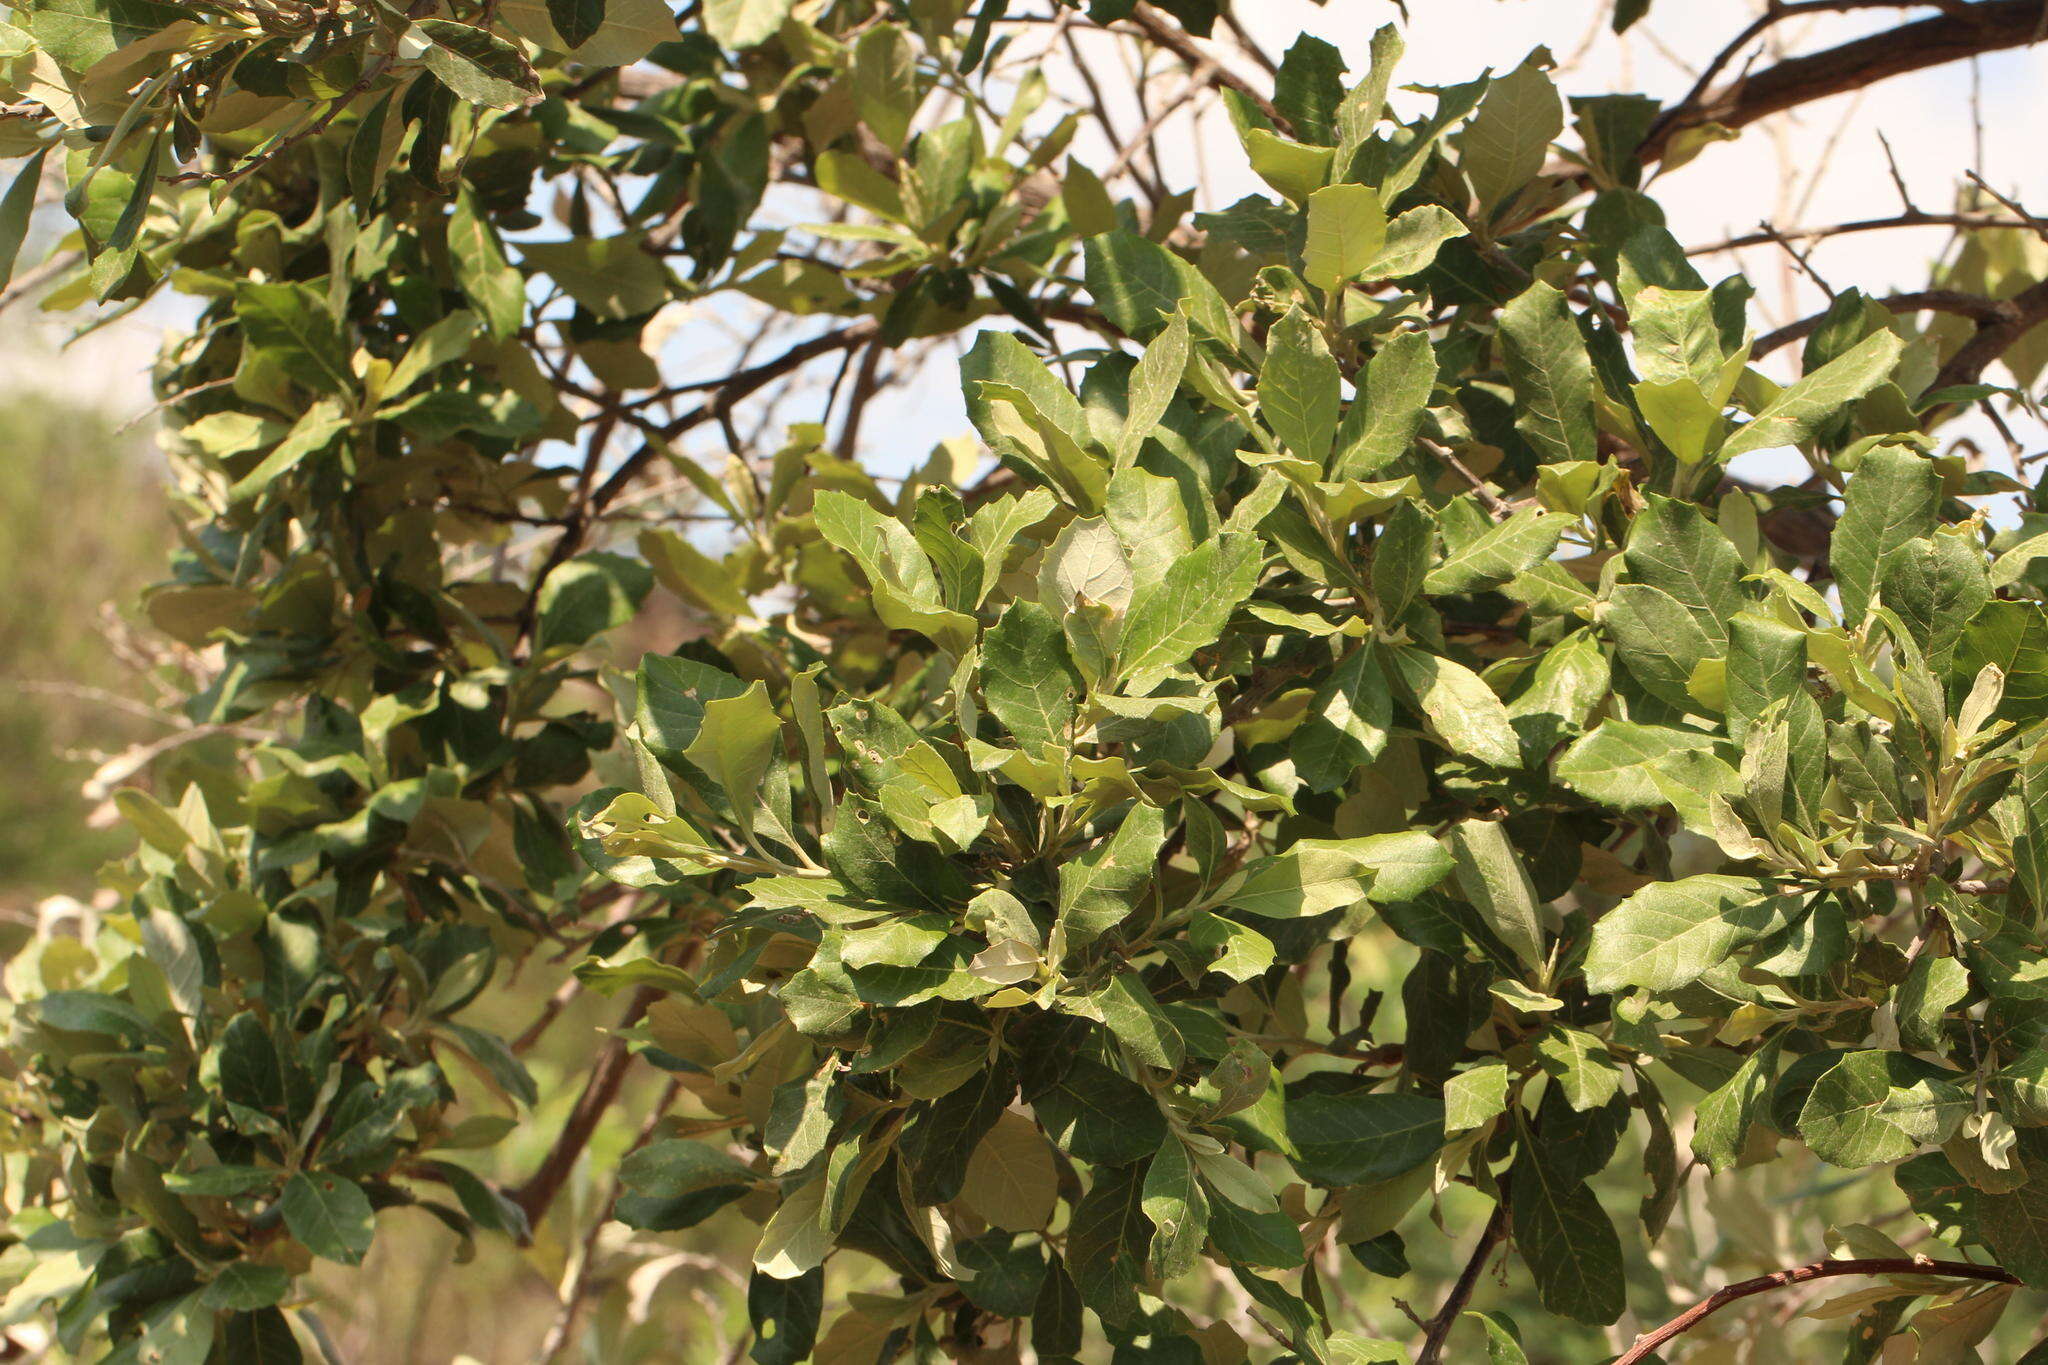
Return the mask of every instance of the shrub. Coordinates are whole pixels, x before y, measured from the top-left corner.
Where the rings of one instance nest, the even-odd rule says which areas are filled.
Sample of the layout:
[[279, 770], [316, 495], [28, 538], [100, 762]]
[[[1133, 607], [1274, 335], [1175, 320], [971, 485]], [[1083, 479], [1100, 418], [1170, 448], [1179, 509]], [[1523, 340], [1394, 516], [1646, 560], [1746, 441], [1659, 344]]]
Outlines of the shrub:
[[[746, 1301], [754, 1359], [1237, 1360], [1436, 1360], [1503, 1244], [1526, 1309], [1463, 1326], [1466, 1359], [1587, 1358], [1626, 1311], [1646, 1327], [1678, 1308], [1639, 1264], [1691, 1182], [1801, 1152], [1895, 1190], [1935, 1243], [1814, 1221], [1797, 1265], [1729, 1293], [1865, 1274], [1853, 1358], [1962, 1360], [2023, 1284], [2048, 1285], [2048, 1081], [2038, 919], [2048, 892], [2048, 626], [2032, 487], [1930, 434], [1973, 406], [2027, 416], [2048, 286], [1983, 264], [2039, 228], [2010, 204], [1946, 216], [1966, 241], [1928, 293], [1879, 300], [1845, 288], [1819, 317], [1759, 339], [1740, 275], [1712, 281], [1664, 226], [1645, 174], [1837, 81], [1853, 43], [1663, 108], [1638, 95], [1563, 101], [1542, 59], [1387, 110], [1402, 42], [1388, 27], [1354, 79], [1330, 44], [1304, 36], [1266, 93], [1201, 57], [1215, 0], [1058, 11], [1196, 63], [1272, 193], [1196, 214], [1121, 156], [1104, 183], [1015, 53], [1006, 5], [711, 0], [676, 21], [654, 0], [312, 8], [26, 0], [3, 60], [31, 160], [8, 195], [0, 239], [17, 243], [44, 174], [61, 176], [75, 223], [49, 302], [122, 306], [172, 287], [200, 309], [158, 375], [188, 533], [147, 614], [192, 653], [183, 717], [226, 738], [121, 802], [140, 839], [106, 919], [36, 939], [12, 964], [13, 1322], [48, 1307], [64, 1346], [144, 1361], [299, 1359], [308, 1266], [362, 1261], [386, 1209], [411, 1208], [468, 1235], [530, 1238], [638, 1066], [669, 1088], [616, 1170], [610, 1217], [654, 1234], [737, 1217], [760, 1225]], [[542, 1101], [521, 1055], [567, 999], [521, 1033], [481, 1025], [513, 969], [568, 961], [581, 988], [622, 1002], [543, 1158], [519, 1181], [479, 1161]], [[848, 457], [893, 355], [970, 332], [960, 382], [991, 472], [951, 445], [892, 485]], [[1867, 38], [1896, 70], [2027, 42], [2040, 7], [1991, 2]], [[1449, 1237], [1465, 1264], [1399, 1342], [1345, 1308], [1344, 1280], [1407, 1277], [1409, 1241]], [[668, 308], [762, 320], [781, 349], [690, 379], [663, 368]], [[739, 417], [814, 361], [838, 366], [823, 421], [748, 432]], [[1642, 1165], [1627, 1243], [1591, 1183], [1624, 1150]], [[1416, 1214], [1456, 1188], [1493, 1210], [1475, 1237]], [[1740, 456], [1790, 449], [1811, 474], [1783, 486], [1736, 476]], [[825, 1323], [825, 1266], [868, 1274]], [[1632, 1362], [1694, 1325], [1694, 1312], [1622, 1352]], [[1797, 376], [1778, 384], [1758, 365], [1797, 342]], [[569, 1343], [576, 1293], [542, 1355]]]

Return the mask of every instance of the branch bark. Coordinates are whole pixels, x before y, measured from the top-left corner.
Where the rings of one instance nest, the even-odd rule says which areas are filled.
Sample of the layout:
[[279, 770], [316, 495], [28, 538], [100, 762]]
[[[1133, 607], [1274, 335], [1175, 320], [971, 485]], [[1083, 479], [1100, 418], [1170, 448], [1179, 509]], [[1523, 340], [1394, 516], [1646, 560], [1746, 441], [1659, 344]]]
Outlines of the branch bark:
[[1735, 130], [1793, 107], [1874, 84], [1887, 78], [2039, 41], [2048, 22], [2048, 4], [2041, 0], [1981, 0], [1950, 12], [1782, 62], [1731, 81], [1692, 100], [1682, 101], [1651, 131], [1638, 151], [1646, 162], [1660, 159], [1679, 132], [1713, 122]]
[[1985, 369], [2035, 326], [2048, 321], [2048, 281], [2041, 281], [2003, 302], [2009, 307], [2002, 317], [1981, 320], [1977, 330], [1942, 368], [1930, 385], [1930, 391], [1977, 382]]
[[[2018, 315], [2012, 300], [1999, 300], [1976, 294], [1949, 290], [1927, 290], [1890, 295], [1875, 301], [1895, 313], [1934, 311], [1972, 318], [1982, 325], [2010, 321]], [[1785, 345], [1806, 338], [1826, 319], [1822, 312], [1792, 323], [1757, 339], [1752, 355], [1760, 358]]]
[[1632, 1346], [1614, 1361], [1612, 1365], [1638, 1365], [1665, 1343], [1691, 1329], [1707, 1316], [1743, 1298], [1823, 1278], [1899, 1274], [1929, 1275], [2015, 1285], [2022, 1281], [2001, 1267], [1911, 1258], [1824, 1260], [1746, 1280], [1723, 1288], [1660, 1327], [1638, 1337]]
[[1175, 22], [1142, 2], [1133, 11], [1129, 20], [1148, 40], [1173, 53], [1202, 79], [1213, 86], [1230, 88], [1251, 101], [1267, 118], [1284, 131], [1290, 131], [1290, 124], [1271, 101], [1247, 81], [1205, 54], [1197, 43]]
[[1459, 1277], [1437, 1313], [1426, 1326], [1423, 1344], [1416, 1358], [1416, 1365], [1438, 1365], [1449, 1334], [1470, 1299], [1487, 1260], [1506, 1235], [1509, 1215], [1509, 1191], [1507, 1179], [1504, 1175], [1500, 1180], [1496, 1206]]
[[[585, 1149], [600, 1120], [618, 1096], [633, 1059], [624, 1039], [616, 1036], [606, 1042], [596, 1058], [583, 1089], [554, 1144], [532, 1177], [511, 1197], [526, 1215], [529, 1227], [538, 1225]], [[645, 987], [638, 989], [617, 1027], [626, 1030], [638, 1022], [659, 993]]]

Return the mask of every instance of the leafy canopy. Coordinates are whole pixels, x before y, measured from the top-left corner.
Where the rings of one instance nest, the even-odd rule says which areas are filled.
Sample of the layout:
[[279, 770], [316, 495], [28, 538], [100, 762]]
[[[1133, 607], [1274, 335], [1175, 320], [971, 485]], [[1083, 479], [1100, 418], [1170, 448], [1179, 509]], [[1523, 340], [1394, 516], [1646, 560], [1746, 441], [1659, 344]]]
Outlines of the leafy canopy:
[[[877, 1361], [1030, 1346], [1038, 1359], [1229, 1360], [1237, 1335], [1202, 1285], [1256, 1306], [1253, 1351], [1320, 1363], [1406, 1359], [1325, 1290], [1332, 1276], [1406, 1277], [1423, 1207], [1463, 1186], [1497, 1207], [1477, 1254], [1511, 1243], [1535, 1312], [1595, 1327], [1661, 1306], [1634, 1268], [1692, 1181], [1797, 1150], [1889, 1183], [1977, 1279], [1891, 1278], [1862, 1311], [1860, 1341], [1982, 1340], [2019, 1281], [2048, 1287], [2048, 1060], [2040, 921], [2048, 902], [2048, 614], [2034, 491], [1928, 434], [1985, 388], [1985, 338], [1841, 291], [1783, 386], [1764, 374], [1743, 279], [1702, 276], [1641, 188], [1647, 163], [1699, 150], [1634, 95], [1563, 101], [1541, 59], [1387, 109], [1402, 41], [1382, 29], [1365, 72], [1304, 37], [1269, 92], [1222, 94], [1266, 194], [1188, 217], [1186, 198], [1118, 196], [1081, 158], [1040, 74], [992, 79], [1014, 34], [1003, 3], [711, 0], [677, 19], [654, 0], [229, 7], [138, 0], [23, 0], [0, 33], [8, 150], [31, 156], [0, 212], [10, 265], [44, 177], [62, 180], [70, 220], [46, 306], [128, 306], [172, 288], [198, 308], [158, 372], [187, 535], [146, 613], [189, 652], [182, 717], [217, 738], [119, 802], [140, 838], [106, 917], [40, 935], [10, 964], [11, 1323], [49, 1309], [66, 1345], [132, 1360], [298, 1360], [302, 1277], [315, 1261], [360, 1264], [395, 1208], [523, 1241], [591, 1134], [571, 1119], [547, 1164], [517, 1186], [476, 1156], [532, 1121], [531, 1041], [475, 1022], [515, 965], [571, 961], [578, 983], [631, 1006], [592, 1060], [583, 1099], [603, 1108], [629, 1064], [666, 1074], [667, 1114], [618, 1165], [609, 1216], [651, 1233], [746, 1220], [755, 1361]], [[948, 446], [893, 486], [849, 458], [859, 411], [892, 351], [972, 331], [959, 379], [982, 449]], [[747, 303], [808, 328], [786, 353], [679, 381], [662, 364], [667, 310]], [[853, 417], [759, 447], [734, 414], [815, 359], [840, 365]], [[1125, 24], [1178, 53], [1217, 19], [1210, 2], [1097, 4], [1060, 22]], [[1590, 1183], [1624, 1150], [1645, 1164], [1627, 1237]], [[1795, 447], [1812, 472], [1794, 487], [1735, 478], [1736, 457]], [[824, 1309], [827, 1266], [883, 1266], [888, 1288]], [[1972, 233], [1948, 284], [1964, 291], [2020, 233]], [[1525, 1358], [1511, 1319], [1460, 1327], [1497, 1362]], [[1369, 951], [1400, 965], [1395, 1001], [1352, 981]], [[1993, 525], [1984, 499], [2018, 492], [2024, 514]], [[1862, 1228], [1857, 1255], [1906, 1254]]]

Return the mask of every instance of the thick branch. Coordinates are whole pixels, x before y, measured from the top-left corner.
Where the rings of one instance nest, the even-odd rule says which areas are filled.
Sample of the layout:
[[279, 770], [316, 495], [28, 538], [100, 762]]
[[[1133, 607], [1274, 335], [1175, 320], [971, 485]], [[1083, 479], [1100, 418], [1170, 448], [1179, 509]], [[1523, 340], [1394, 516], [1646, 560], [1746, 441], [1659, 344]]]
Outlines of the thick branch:
[[1934, 390], [1977, 382], [1985, 369], [2035, 326], [2048, 321], [2048, 280], [2034, 284], [2005, 302], [2007, 308], [2002, 317], [1981, 320], [1976, 332], [1943, 367], [1929, 387]]
[[1612, 1365], [1638, 1365], [1665, 1343], [1686, 1332], [1712, 1313], [1742, 1298], [1814, 1280], [1833, 1277], [1908, 1274], [1949, 1277], [2015, 1285], [2022, 1281], [2003, 1268], [1963, 1262], [1936, 1261], [1911, 1258], [1829, 1260], [1780, 1271], [1729, 1285], [1653, 1331], [1638, 1337], [1632, 1347], [1615, 1360]]
[[1779, 112], [1837, 94], [1864, 88], [1887, 78], [2031, 43], [2042, 37], [2048, 11], [2045, 0], [1983, 0], [1928, 19], [1895, 28], [1819, 52], [1792, 58], [1736, 79], [1694, 100], [1682, 102], [1650, 132], [1639, 151], [1645, 162], [1660, 159], [1678, 132], [1712, 122], [1735, 130]]
[[[2014, 301], [1994, 299], [1982, 295], [1950, 290], [1927, 290], [1890, 295], [1876, 301], [1897, 313], [1928, 311], [1948, 313], [1971, 318], [1984, 325], [2009, 321], [2018, 316]], [[1759, 358], [1785, 345], [1805, 338], [1820, 327], [1827, 314], [1821, 313], [1799, 320], [1759, 338], [1752, 353]]]

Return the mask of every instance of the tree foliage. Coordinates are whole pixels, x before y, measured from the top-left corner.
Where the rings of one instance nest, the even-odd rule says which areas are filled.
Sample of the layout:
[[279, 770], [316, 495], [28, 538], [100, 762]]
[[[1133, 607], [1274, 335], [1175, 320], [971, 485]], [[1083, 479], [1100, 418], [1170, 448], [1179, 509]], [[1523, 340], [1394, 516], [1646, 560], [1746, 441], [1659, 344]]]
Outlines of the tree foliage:
[[[1209, 209], [1069, 155], [1086, 114], [1056, 115], [1041, 77], [1000, 66], [1017, 19], [1000, 0], [708, 0], [677, 17], [655, 0], [339, 5], [23, 0], [0, 35], [12, 150], [31, 156], [0, 212], [10, 260], [44, 177], [61, 177], [70, 222], [46, 304], [120, 308], [173, 289], [198, 308], [157, 373], [187, 529], [148, 617], [189, 652], [183, 716], [237, 740], [158, 790], [121, 793], [139, 847], [106, 875], [120, 910], [13, 960], [9, 1164], [19, 1278], [0, 1319], [52, 1312], [62, 1340], [137, 1361], [299, 1359], [299, 1279], [315, 1260], [360, 1263], [386, 1210], [410, 1206], [464, 1233], [528, 1238], [630, 1063], [670, 1077], [669, 1113], [619, 1165], [614, 1218], [659, 1233], [734, 1211], [760, 1225], [747, 1300], [757, 1360], [1229, 1360], [1238, 1332], [1188, 1286], [1227, 1285], [1260, 1359], [1435, 1360], [1496, 1248], [1557, 1320], [1655, 1323], [1630, 1268], [1692, 1182], [1798, 1150], [1895, 1187], [1945, 1251], [1921, 1262], [1873, 1227], [1839, 1232], [1830, 1274], [1873, 1273], [1851, 1359], [1965, 1360], [2022, 1284], [2048, 1288], [2048, 1063], [2040, 923], [2048, 902], [2048, 604], [2035, 489], [1932, 433], [1980, 402], [2029, 418], [2048, 299], [2029, 225], [1981, 212], [1926, 297], [1885, 300], [1847, 289], [1792, 335], [1756, 336], [1743, 278], [1710, 279], [1666, 228], [1645, 176], [1789, 101], [1782, 72], [1714, 101], [1561, 96], [1542, 56], [1389, 110], [1402, 40], [1384, 28], [1364, 72], [1304, 36], [1266, 87], [1214, 79], [1265, 194]], [[892, 486], [819, 423], [792, 424], [771, 450], [740, 428], [748, 402], [816, 361], [839, 366], [855, 414], [890, 352], [971, 333], [958, 373], [979, 446], [948, 445]], [[549, 1160], [523, 1185], [487, 1181], [471, 1158], [526, 1122], [539, 1096], [512, 1039], [472, 1021], [515, 964], [560, 963], [626, 1008]], [[1401, 1278], [1423, 1207], [1457, 1184], [1493, 1201], [1467, 1274], [1411, 1342], [1372, 1335], [1331, 1291], [1346, 1273]], [[666, 369], [664, 310], [746, 305], [798, 319], [802, 339], [699, 380]], [[1198, 61], [1214, 0], [1053, 12]], [[1542, 1356], [1542, 1329], [1487, 1315], [1457, 1329], [1499, 1362]], [[1627, 1243], [1590, 1182], [1624, 1151], [1644, 1163]], [[1395, 1000], [1354, 984], [1352, 943], [1370, 932], [1408, 965]], [[692, 623], [622, 670], [613, 645], [679, 601]], [[878, 1263], [889, 1289], [825, 1307], [825, 1267]], [[650, 486], [686, 495], [731, 537], [632, 510]], [[1811, 476], [1759, 485], [1730, 462], [1790, 449]], [[2026, 40], [1995, 2], [1968, 31], [1981, 51]], [[1765, 352], [1798, 342], [1796, 377], [1768, 378]]]

